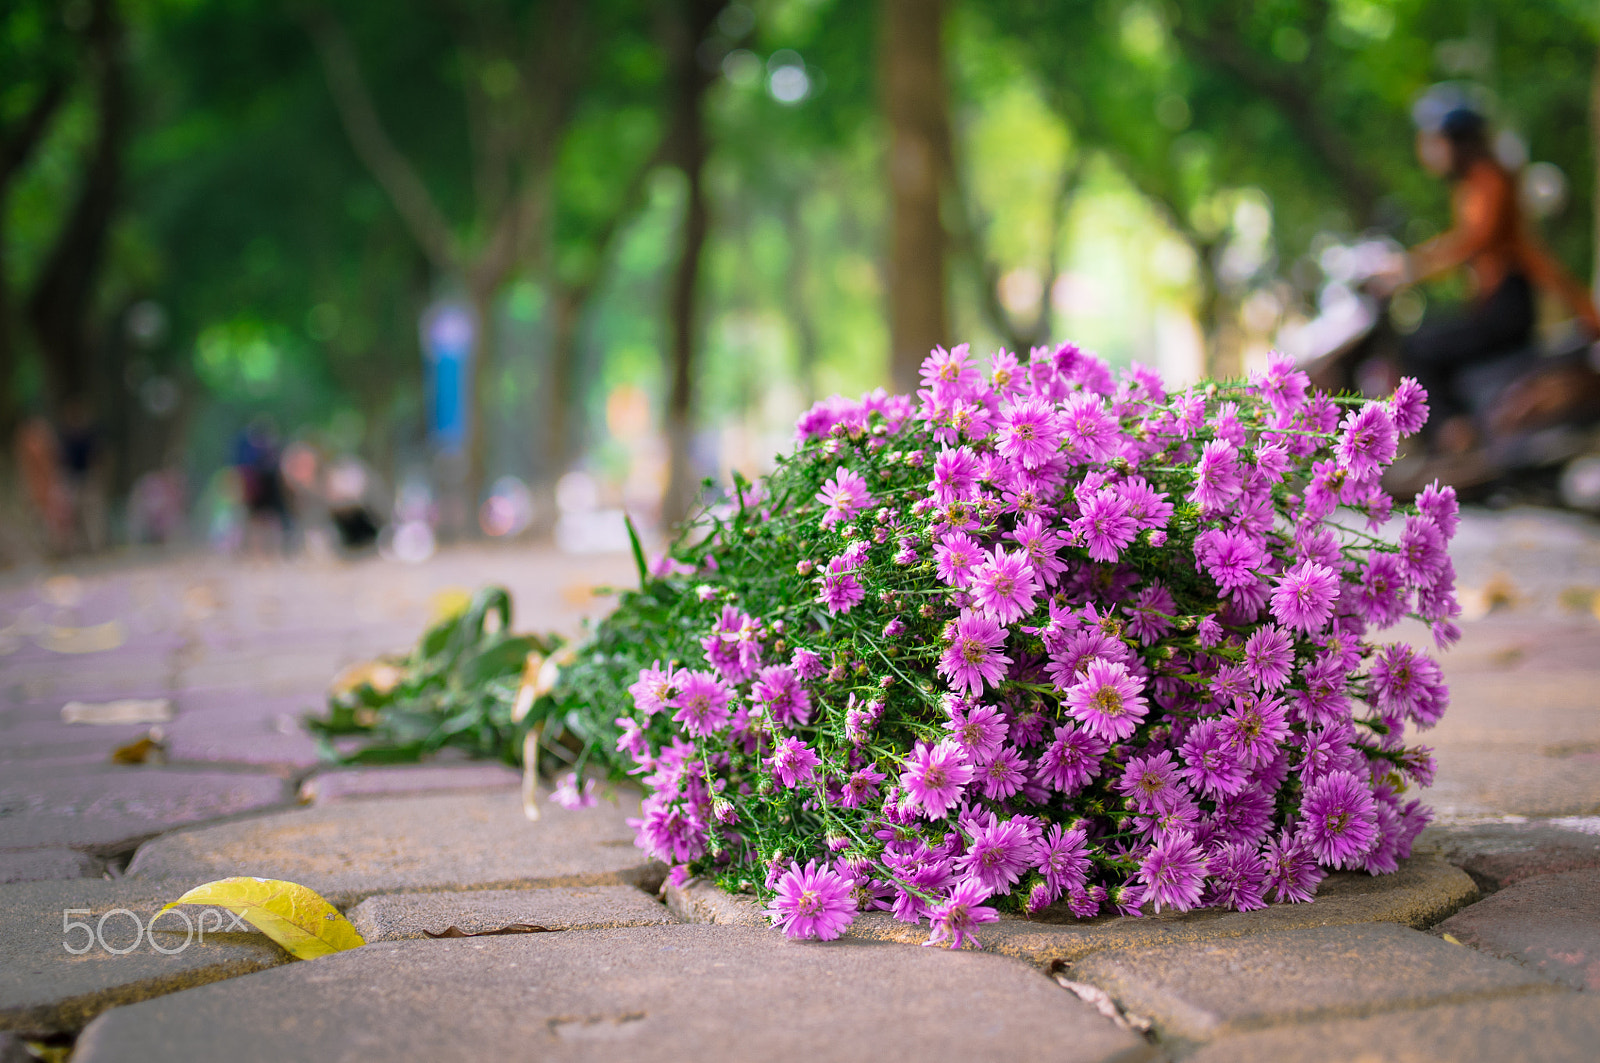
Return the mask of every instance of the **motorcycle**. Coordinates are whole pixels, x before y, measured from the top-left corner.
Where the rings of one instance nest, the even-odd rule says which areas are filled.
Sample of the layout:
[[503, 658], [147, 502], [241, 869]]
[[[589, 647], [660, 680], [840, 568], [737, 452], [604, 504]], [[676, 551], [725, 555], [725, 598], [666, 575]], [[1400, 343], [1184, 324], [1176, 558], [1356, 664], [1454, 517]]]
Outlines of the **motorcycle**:
[[[1589, 512], [1600, 512], [1600, 344], [1571, 331], [1545, 338], [1457, 373], [1455, 397], [1471, 417], [1471, 444], [1454, 452], [1428, 453], [1419, 445], [1396, 461], [1385, 481], [1392, 493], [1409, 494], [1435, 478], [1454, 485], [1463, 498], [1495, 504], [1532, 503], [1561, 505]], [[1318, 313], [1311, 320], [1281, 332], [1278, 344], [1321, 390], [1379, 398], [1392, 393], [1400, 378], [1403, 337], [1422, 322], [1421, 294], [1408, 289], [1384, 296], [1374, 282], [1401, 247], [1389, 239], [1379, 238], [1326, 248], [1319, 261], [1326, 279], [1318, 294]]]

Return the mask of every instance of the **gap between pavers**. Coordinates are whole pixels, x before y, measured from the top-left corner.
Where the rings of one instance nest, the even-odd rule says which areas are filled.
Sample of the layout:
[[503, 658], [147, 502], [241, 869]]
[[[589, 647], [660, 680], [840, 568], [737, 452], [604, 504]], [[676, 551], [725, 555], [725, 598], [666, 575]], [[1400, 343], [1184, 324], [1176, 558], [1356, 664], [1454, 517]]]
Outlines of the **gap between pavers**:
[[99, 874], [105, 868], [102, 861], [82, 852], [61, 848], [42, 849], [0, 852], [0, 885], [23, 882], [79, 879]]
[[[1362, 873], [1330, 874], [1312, 904], [1278, 904], [1253, 913], [1209, 910], [1128, 918], [1105, 916], [1081, 922], [1064, 913], [1049, 910], [1031, 920], [1007, 914], [975, 932], [985, 949], [1047, 967], [1071, 962], [1101, 949], [1204, 942], [1303, 927], [1390, 922], [1420, 929], [1433, 925], [1476, 897], [1477, 889], [1465, 873], [1434, 857], [1412, 857], [1394, 875], [1372, 876]], [[767, 923], [754, 898], [730, 894], [698, 879], [684, 888], [666, 885], [667, 906], [683, 921], [753, 926]], [[863, 912], [857, 916], [848, 933], [857, 938], [919, 943], [927, 938], [927, 926], [902, 923], [885, 912]]]
[[1165, 1042], [1192, 1043], [1257, 1028], [1519, 994], [1560, 991], [1561, 987], [1530, 970], [1395, 924], [1308, 927], [1203, 943], [1113, 949], [1094, 953], [1072, 966], [1071, 978], [1103, 988], [1125, 1012], [1149, 1018]]
[[518, 793], [484, 792], [351, 801], [281, 812], [220, 825], [175, 831], [142, 845], [128, 868], [129, 876], [186, 880], [193, 884], [240, 875], [285, 879], [310, 887], [343, 910], [377, 894], [596, 885], [630, 885], [654, 892], [665, 870], [634, 847], [634, 832], [624, 821], [639, 814], [638, 796], [628, 795], [584, 809], [569, 810], [542, 800], [540, 819], [528, 821]]
[[226, 1057], [232, 1063], [265, 1061], [481, 1059], [723, 1061], [807, 1059], [968, 1063], [998, 1055], [1067, 1063], [1133, 1063], [1160, 1058], [1158, 1048], [1108, 1020], [1036, 971], [991, 954], [916, 948], [877, 942], [795, 943], [742, 928], [676, 925], [443, 941], [383, 943], [118, 1009], [98, 1018], [79, 1039], [73, 1063]]
[[1589, 994], [1552, 993], [1388, 1013], [1370, 1018], [1289, 1026], [1234, 1036], [1212, 1043], [1186, 1059], [1184, 1063], [1420, 1063], [1431, 1060], [1455, 1063], [1594, 1063], [1600, 1043], [1600, 1008]]
[[[1452, 916], [1435, 928], [1439, 934], [1447, 934], [1472, 947], [1519, 962], [1576, 989], [1600, 990], [1600, 868], [1525, 878]], [[1600, 1012], [1600, 999], [1594, 1005]]]
[[452, 927], [466, 934], [480, 934], [520, 925], [558, 931], [663, 925], [678, 922], [670, 912], [647, 894], [632, 886], [590, 886], [513, 890], [488, 890], [453, 893], [415, 893], [385, 894], [365, 899], [346, 914], [367, 943], [436, 937]]
[[326, 804], [349, 800], [486, 790], [520, 791], [522, 776], [520, 772], [503, 764], [478, 762], [459, 764], [430, 764], [384, 767], [334, 768], [314, 773], [301, 784], [298, 797], [305, 803]]
[[1532, 876], [1600, 868], [1600, 817], [1582, 817], [1526, 820], [1518, 817], [1518, 821], [1436, 826], [1426, 829], [1416, 842], [1418, 851], [1434, 852], [1470, 874], [1483, 890], [1493, 892]]

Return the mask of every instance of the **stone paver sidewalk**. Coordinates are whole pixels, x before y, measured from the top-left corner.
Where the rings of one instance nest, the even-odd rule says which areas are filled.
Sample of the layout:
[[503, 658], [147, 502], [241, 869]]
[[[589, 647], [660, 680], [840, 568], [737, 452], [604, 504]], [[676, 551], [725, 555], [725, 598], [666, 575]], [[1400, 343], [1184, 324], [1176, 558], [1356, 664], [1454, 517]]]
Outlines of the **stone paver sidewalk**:
[[[454, 550], [423, 569], [382, 563], [232, 568], [220, 561], [96, 568], [73, 576], [0, 582], [0, 1061], [23, 1051], [16, 1038], [76, 1043], [74, 1061], [216, 1058], [398, 1060], [447, 1058], [978, 1059], [1005, 1055], [1068, 1060], [1593, 1060], [1600, 1033], [1600, 611], [1600, 529], [1562, 514], [1468, 514], [1455, 553], [1467, 610], [1462, 645], [1444, 659], [1455, 705], [1427, 740], [1439, 753], [1435, 825], [1396, 876], [1332, 875], [1313, 905], [1091, 920], [1008, 918], [982, 929], [983, 953], [918, 948], [926, 932], [868, 913], [838, 943], [786, 943], [751, 902], [700, 883], [660, 890], [663, 871], [631, 845], [635, 795], [572, 813], [544, 802], [537, 822], [524, 816], [515, 772], [485, 763], [340, 770], [324, 766], [299, 723], [338, 668], [414, 642], [439, 591], [501, 581], [512, 587], [521, 626], [575, 631], [579, 617], [605, 610], [589, 588], [633, 578], [624, 556], [574, 558], [530, 548]], [[172, 915], [145, 929], [161, 904], [202, 881], [244, 873], [291, 879], [316, 888], [352, 918], [367, 947], [303, 963], [219, 913], [186, 910], [207, 934], [195, 941]], [[158, 723], [64, 723], [63, 705], [167, 698], [171, 717]], [[160, 739], [166, 763], [113, 765], [111, 750], [146, 736]]]

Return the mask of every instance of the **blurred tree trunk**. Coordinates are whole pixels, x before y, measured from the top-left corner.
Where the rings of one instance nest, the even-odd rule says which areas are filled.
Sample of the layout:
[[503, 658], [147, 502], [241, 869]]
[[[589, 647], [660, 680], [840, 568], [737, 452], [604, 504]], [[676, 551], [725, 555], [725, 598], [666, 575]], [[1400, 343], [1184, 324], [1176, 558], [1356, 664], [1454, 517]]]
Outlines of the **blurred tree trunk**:
[[552, 0], [520, 29], [510, 11], [479, 5], [449, 9], [468, 64], [508, 64], [517, 74], [515, 93], [491, 93], [475, 75], [462, 78], [473, 145], [474, 202], [471, 221], [462, 230], [474, 236], [460, 240], [420, 174], [394, 144], [380, 118], [348, 36], [332, 14], [319, 8], [308, 13], [307, 25], [322, 62], [329, 89], [353, 149], [385, 193], [430, 264], [436, 280], [461, 279], [477, 320], [478, 332], [468, 389], [469, 419], [462, 501], [454, 508], [466, 511], [464, 531], [476, 527], [471, 517], [487, 486], [487, 402], [495, 366], [495, 302], [507, 283], [532, 260], [547, 241], [554, 171], [560, 144], [570, 121], [590, 45], [583, 3], [578, 0]]
[[90, 154], [74, 203], [36, 279], [27, 304], [27, 316], [43, 356], [46, 378], [53, 401], [58, 405], [74, 399], [89, 400], [92, 381], [91, 348], [88, 327], [95, 287], [103, 263], [108, 233], [119, 195], [129, 115], [122, 27], [114, 0], [96, 0], [91, 8], [85, 34], [94, 87], [96, 126]]
[[780, 209], [784, 224], [789, 236], [789, 278], [782, 290], [789, 318], [794, 329], [797, 351], [797, 367], [804, 405], [810, 406], [817, 398], [816, 368], [819, 348], [815, 320], [806, 296], [806, 286], [811, 267], [809, 239], [805, 231], [800, 192], [792, 191], [781, 198]]
[[1594, 263], [1592, 281], [1593, 296], [1597, 305], [1600, 305], [1600, 49], [1597, 50], [1591, 85], [1590, 110], [1591, 155], [1593, 161], [1594, 173], [1592, 198], [1593, 248]]
[[21, 412], [16, 377], [19, 362], [17, 337], [13, 330], [10, 280], [5, 256], [6, 244], [4, 225], [7, 215], [7, 200], [11, 183], [27, 162], [43, 138], [66, 95], [67, 84], [64, 77], [58, 77], [43, 86], [37, 98], [19, 120], [0, 131], [0, 445], [9, 445]]
[[891, 350], [890, 371], [895, 391], [915, 392], [919, 366], [933, 346], [947, 343], [946, 274], [947, 237], [942, 220], [941, 199], [951, 156], [948, 109], [942, 54], [943, 0], [882, 0], [879, 49], [882, 107], [890, 131], [886, 163], [891, 207], [888, 277]]
[[700, 45], [708, 36], [723, 5], [719, 0], [679, 0], [677, 16], [668, 31], [671, 62], [669, 130], [665, 146], [668, 157], [685, 176], [685, 198], [679, 257], [670, 282], [668, 303], [670, 364], [666, 427], [669, 450], [669, 477], [661, 509], [664, 526], [681, 522], [689, 513], [698, 493], [690, 452], [694, 425], [694, 396], [698, 342], [699, 278], [702, 254], [710, 223], [703, 185], [703, 170], [710, 151], [703, 113], [704, 97], [715, 76], [696, 57]]

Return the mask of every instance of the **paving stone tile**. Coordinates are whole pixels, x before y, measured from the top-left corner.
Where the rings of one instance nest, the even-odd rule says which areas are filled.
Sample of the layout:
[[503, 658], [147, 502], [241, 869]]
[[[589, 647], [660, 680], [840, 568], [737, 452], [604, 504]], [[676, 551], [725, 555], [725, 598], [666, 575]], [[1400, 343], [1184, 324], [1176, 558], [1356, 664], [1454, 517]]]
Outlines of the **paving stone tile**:
[[104, 866], [102, 862], [87, 854], [64, 848], [48, 848], [33, 850], [0, 852], [0, 884], [52, 880], [75, 879], [99, 875]]
[[1467, 908], [1441, 923], [1437, 930], [1476, 948], [1523, 963], [1576, 989], [1600, 990], [1600, 870], [1585, 870], [1527, 878]]
[[1156, 1047], [1117, 1027], [1040, 974], [997, 956], [864, 942], [790, 943], [747, 929], [698, 926], [666, 926], [457, 940], [387, 942], [117, 1010], [99, 1018], [78, 1041], [73, 1063], [226, 1057], [232, 1063], [263, 1061], [496, 1059], [673, 1061], [795, 1060], [970, 1062], [998, 1055], [1040, 1061], [1136, 1061], [1156, 1058]]
[[639, 814], [637, 797], [572, 811], [544, 801], [539, 821], [527, 820], [518, 794], [480, 792], [351, 802], [299, 809], [198, 829], [173, 832], [140, 847], [129, 867], [130, 875], [187, 878], [197, 883], [234, 875], [254, 875], [291, 880], [309, 886], [342, 909], [378, 893], [584, 885], [641, 885], [654, 889], [664, 870], [633, 846], [634, 831], [623, 821]]
[[[144, 928], [163, 904], [178, 897], [191, 882], [80, 879], [72, 881], [32, 882], [0, 886], [0, 1028], [35, 1034], [70, 1033], [107, 1008], [269, 967], [288, 960], [288, 955], [265, 936], [254, 932], [208, 932], [201, 941], [197, 933], [187, 946], [184, 919], [169, 913], [156, 924], [156, 934], [135, 936], [134, 916]], [[185, 908], [196, 929], [202, 916], [208, 929], [234, 926], [231, 916], [211, 909]], [[84, 948], [95, 931], [103, 936], [79, 955], [67, 950]], [[64, 921], [89, 923], [90, 930], [64, 927]]]
[[363, 901], [348, 913], [349, 919], [367, 942], [427, 938], [429, 934], [438, 935], [452, 926], [468, 934], [492, 931], [517, 924], [541, 926], [553, 931], [670, 924], [676, 921], [667, 908], [633, 886], [589, 886], [517, 890], [488, 890], [453, 893], [411, 893], [380, 895]]
[[329, 804], [347, 800], [402, 795], [487, 790], [520, 789], [521, 772], [496, 762], [442, 765], [418, 765], [337, 769], [320, 772], [305, 781], [300, 788], [301, 799], [317, 804]]
[[174, 763], [236, 764], [288, 774], [299, 773], [325, 763], [314, 740], [291, 718], [270, 717], [266, 719], [232, 718], [222, 714], [212, 714], [205, 716], [185, 716], [163, 729], [167, 760]]
[[[1137, 918], [1107, 917], [1079, 922], [1062, 908], [1050, 909], [1031, 919], [1003, 914], [1000, 920], [976, 931], [985, 948], [1043, 966], [1071, 961], [1098, 950], [1220, 940], [1293, 928], [1371, 923], [1392, 923], [1419, 928], [1431, 926], [1478, 895], [1468, 875], [1434, 857], [1412, 857], [1394, 875], [1372, 876], [1362, 873], [1330, 874], [1311, 904], [1279, 904], [1254, 912], [1203, 911], [1153, 914]], [[697, 881], [686, 888], [665, 887], [669, 908], [686, 921], [751, 926], [766, 922], [753, 898], [726, 894], [707, 883]], [[849, 934], [861, 938], [919, 943], [927, 937], [927, 926], [902, 923], [885, 912], [867, 912], [857, 916]]]
[[[1417, 841], [1418, 850], [1433, 850], [1468, 873], [1486, 890], [1498, 890], [1530, 876], [1600, 867], [1600, 816], [1586, 819], [1553, 819], [1430, 827]], [[1578, 830], [1578, 825], [1591, 826], [1590, 830]]]
[[34, 1057], [28, 1051], [23, 1042], [9, 1034], [0, 1032], [0, 1063], [34, 1063]]
[[1259, 1031], [1221, 1040], [1184, 1059], [1187, 1063], [1353, 1063], [1594, 1063], [1600, 1043], [1600, 1009], [1587, 994], [1559, 993], [1436, 1007], [1357, 1020], [1324, 1022]]
[[123, 847], [174, 827], [285, 805], [291, 796], [284, 780], [271, 775], [108, 765], [65, 773], [8, 772], [0, 782], [0, 849], [19, 849], [58, 845], [106, 850]]
[[1125, 1011], [1150, 1018], [1164, 1039], [1203, 1041], [1248, 1029], [1522, 993], [1554, 991], [1559, 987], [1528, 969], [1483, 955], [1420, 932], [1390, 924], [1319, 927], [1257, 935], [1239, 940], [1110, 950], [1095, 953], [1071, 965], [1070, 978], [1102, 987]]

